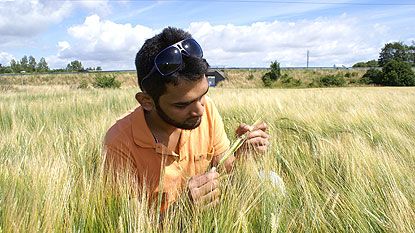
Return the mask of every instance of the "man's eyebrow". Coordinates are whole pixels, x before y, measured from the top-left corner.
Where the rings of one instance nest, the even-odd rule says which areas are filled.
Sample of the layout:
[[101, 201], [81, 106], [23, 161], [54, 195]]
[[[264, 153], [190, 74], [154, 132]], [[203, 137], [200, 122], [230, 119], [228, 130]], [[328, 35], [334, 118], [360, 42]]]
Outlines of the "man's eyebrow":
[[209, 90], [209, 86], [206, 91], [203, 93], [205, 94], [203, 94], [197, 98], [194, 99], [190, 101], [182, 102], [178, 102], [172, 104], [174, 105], [187, 105], [194, 102], [199, 99], [203, 96], [207, 94]]

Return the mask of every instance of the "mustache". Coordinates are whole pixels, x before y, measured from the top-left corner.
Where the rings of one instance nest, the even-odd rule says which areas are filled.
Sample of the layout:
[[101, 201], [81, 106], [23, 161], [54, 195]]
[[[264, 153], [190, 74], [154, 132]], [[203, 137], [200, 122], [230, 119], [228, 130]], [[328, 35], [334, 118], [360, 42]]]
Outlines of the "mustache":
[[185, 121], [196, 121], [202, 118], [200, 117], [192, 117], [190, 118], [189, 118]]

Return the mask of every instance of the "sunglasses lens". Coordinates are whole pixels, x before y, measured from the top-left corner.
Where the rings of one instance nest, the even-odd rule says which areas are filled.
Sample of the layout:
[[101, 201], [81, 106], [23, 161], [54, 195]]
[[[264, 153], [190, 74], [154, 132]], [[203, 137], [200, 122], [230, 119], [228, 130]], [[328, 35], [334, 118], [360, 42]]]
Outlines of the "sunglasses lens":
[[193, 39], [186, 39], [188, 40], [184, 40], [181, 45], [182, 45], [185, 50], [188, 54], [190, 56], [201, 58], [203, 57], [203, 52], [199, 44]]
[[156, 57], [155, 62], [156, 65], [160, 73], [164, 75], [168, 75], [174, 72], [181, 66], [182, 62], [182, 56], [180, 50], [174, 47], [171, 47], [163, 51]]

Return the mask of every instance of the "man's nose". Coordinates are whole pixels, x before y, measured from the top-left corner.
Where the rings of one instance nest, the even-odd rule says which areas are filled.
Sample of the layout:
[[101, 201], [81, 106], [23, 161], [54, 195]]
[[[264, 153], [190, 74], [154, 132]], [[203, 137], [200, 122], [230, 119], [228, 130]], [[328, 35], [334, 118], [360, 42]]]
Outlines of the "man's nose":
[[199, 100], [194, 103], [194, 107], [192, 111], [192, 116], [195, 117], [201, 117], [203, 115], [204, 111], [204, 102], [203, 100]]

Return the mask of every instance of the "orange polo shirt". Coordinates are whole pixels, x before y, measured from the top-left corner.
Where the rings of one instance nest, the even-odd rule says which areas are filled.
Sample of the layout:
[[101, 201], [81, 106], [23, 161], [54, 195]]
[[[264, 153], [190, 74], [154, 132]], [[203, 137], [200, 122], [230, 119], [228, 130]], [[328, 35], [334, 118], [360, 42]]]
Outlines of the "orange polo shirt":
[[[106, 150], [106, 162], [111, 163], [115, 167], [121, 169], [127, 165], [132, 168], [136, 177], [140, 184], [145, 184], [150, 195], [156, 198], [161, 188], [163, 195], [162, 210], [166, 209], [168, 205], [176, 200], [185, 186], [187, 179], [193, 176], [207, 172], [208, 168], [213, 157], [221, 154], [229, 148], [230, 143], [227, 137], [222, 120], [214, 104], [210, 98], [206, 96], [205, 110], [201, 120], [201, 124], [196, 128], [192, 130], [181, 130], [181, 135], [179, 141], [179, 154], [175, 153], [173, 149], [168, 148], [160, 143], [156, 143], [154, 138], [150, 130], [145, 121], [143, 108], [139, 106], [135, 110], [116, 122], [107, 132], [104, 142], [104, 147]], [[164, 167], [164, 174], [162, 186], [159, 184], [161, 171]]]

